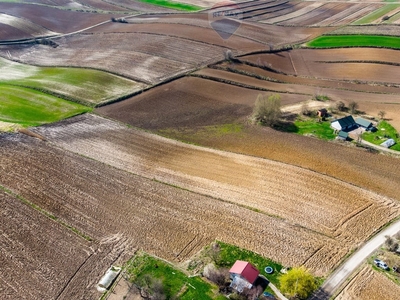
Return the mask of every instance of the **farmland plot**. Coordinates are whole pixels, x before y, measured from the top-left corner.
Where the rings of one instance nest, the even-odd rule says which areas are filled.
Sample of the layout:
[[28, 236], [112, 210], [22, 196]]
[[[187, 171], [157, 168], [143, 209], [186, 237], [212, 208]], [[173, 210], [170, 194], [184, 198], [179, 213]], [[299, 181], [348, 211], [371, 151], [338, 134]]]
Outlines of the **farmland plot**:
[[[342, 245], [347, 244], [350, 248], [362, 241], [390, 219], [399, 214], [399, 206], [392, 200], [347, 184], [332, 178], [314, 173], [303, 169], [266, 160], [201, 148], [184, 144], [125, 127], [99, 117], [86, 115], [58, 124], [34, 129], [57, 145], [69, 150], [127, 171], [174, 185], [202, 194], [247, 207], [254, 208], [269, 215], [275, 215], [285, 219], [291, 224], [296, 224], [329, 237]], [[340, 246], [331, 246], [330, 250], [323, 248], [307, 261], [315, 269], [323, 260], [325, 273], [348, 251]], [[290, 183], [282, 179], [291, 177]], [[333, 251], [329, 256], [325, 251]]]
[[107, 73], [95, 70], [72, 68], [45, 68], [26, 65], [0, 58], [0, 83], [5, 83], [32, 88], [57, 94], [77, 102], [85, 103], [89, 106], [94, 106], [100, 103], [103, 103], [134, 92], [143, 89], [145, 85], [117, 76]]
[[[328, 253], [335, 241], [280, 218], [266, 215], [232, 204], [176, 188], [123, 171], [99, 162], [76, 155], [33, 138], [19, 135], [1, 135], [0, 160], [1, 164], [0, 183], [19, 195], [52, 214], [59, 220], [78, 230], [103, 245], [114, 236], [118, 238], [110, 254], [117, 254], [138, 248], [172, 261], [184, 261], [215, 239], [221, 240], [259, 253], [288, 265], [304, 264], [318, 249], [324, 248]], [[107, 122], [100, 125], [103, 130], [116, 133], [122, 127], [117, 123]], [[92, 135], [88, 127], [82, 125], [77, 134]], [[310, 266], [318, 273], [324, 272], [319, 265]], [[334, 264], [338, 261], [332, 260], [328, 265]], [[87, 282], [81, 282], [81, 286], [87, 286]], [[346, 242], [342, 247], [347, 250]], [[79, 299], [77, 296], [68, 299]], [[264, 246], [270, 242], [269, 248]], [[115, 145], [116, 149], [122, 145]], [[96, 273], [100, 268], [95, 268]]]
[[350, 282], [344, 289], [335, 299], [340, 300], [354, 300], [387, 299], [395, 299], [400, 291], [399, 285], [393, 282], [387, 277], [380, 272], [372, 270], [370, 266], [365, 266]]
[[48, 36], [55, 35], [56, 33], [45, 28], [32, 22], [27, 19], [21, 18], [6, 14], [2, 13], [0, 13], [0, 24], [3, 24], [8, 25], [17, 29], [23, 32], [29, 37], [44, 36]]
[[172, 37], [146, 34], [124, 34], [82, 34], [66, 37], [64, 46], [55, 48], [39, 45], [12, 47], [2, 47], [4, 56], [10, 51], [12, 57], [16, 57], [22, 62], [45, 66], [64, 66], [87, 67], [104, 70], [125, 76], [141, 82], [155, 83], [177, 74], [185, 72], [202, 64], [223, 58], [224, 48]]
[[5, 14], [11, 15], [18, 18], [23, 19], [42, 27], [46, 28], [49, 30], [60, 33], [70, 33], [102, 22], [110, 20], [111, 17], [116, 15], [89, 13], [65, 10], [60, 9], [43, 5], [15, 3], [0, 3], [0, 11]]
[[[15, 299], [28, 296], [32, 299], [38, 299], [55, 298], [59, 292], [69, 279], [90, 254], [92, 252], [89, 247], [90, 243], [81, 238], [54, 221], [25, 204], [20, 200], [0, 190], [1, 215], [0, 258], [2, 265], [2, 270], [0, 274], [0, 294], [7, 299]], [[24, 272], [23, 278], [20, 270], [35, 270], [35, 272]]]

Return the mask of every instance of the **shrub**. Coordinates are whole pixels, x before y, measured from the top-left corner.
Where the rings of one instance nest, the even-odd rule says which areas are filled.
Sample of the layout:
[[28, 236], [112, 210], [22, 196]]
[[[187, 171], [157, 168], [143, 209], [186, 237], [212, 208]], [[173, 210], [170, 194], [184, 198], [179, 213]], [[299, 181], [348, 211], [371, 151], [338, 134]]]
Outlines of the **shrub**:
[[272, 126], [276, 125], [280, 119], [281, 115], [282, 115], [281, 108], [280, 95], [276, 94], [268, 96], [259, 94], [257, 98], [255, 104], [253, 114], [254, 120], [263, 125]]

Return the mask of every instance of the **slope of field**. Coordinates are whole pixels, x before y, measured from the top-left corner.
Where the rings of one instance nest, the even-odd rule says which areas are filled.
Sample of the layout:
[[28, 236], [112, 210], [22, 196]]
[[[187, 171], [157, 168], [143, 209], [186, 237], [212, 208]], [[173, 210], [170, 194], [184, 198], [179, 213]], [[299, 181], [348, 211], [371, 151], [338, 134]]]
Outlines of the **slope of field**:
[[[0, 13], [0, 24], [3, 24], [8, 25], [17, 29], [24, 33], [27, 37], [46, 36], [56, 35], [56, 32], [51, 31], [41, 26], [34, 23], [27, 19], [21, 18], [6, 14], [2, 13]], [[12, 37], [10, 38], [16, 39], [21, 38], [21, 36], [15, 36], [17, 37]], [[5, 37], [0, 35], [0, 39], [4, 39]]]
[[[30, 137], [18, 135], [0, 135], [0, 164], [3, 171], [0, 175], [0, 183], [36, 205], [46, 210], [60, 220], [103, 244], [102, 240], [108, 236], [117, 234], [126, 241], [118, 248], [139, 248], [171, 261], [184, 261], [215, 239], [221, 240], [259, 253], [288, 265], [297, 265], [305, 262], [318, 273], [326, 273], [325, 266], [308, 262], [316, 251], [322, 248], [336, 257], [327, 263], [328, 268], [337, 262], [336, 250], [332, 239], [298, 226], [283, 219], [263, 214], [232, 204], [196, 194], [122, 171], [103, 163], [70, 153]], [[118, 133], [122, 126], [112, 122], [106, 122], [95, 130]], [[94, 287], [87, 284], [87, 280], [94, 278], [89, 276], [83, 282], [75, 281], [70, 287], [72, 291], [75, 284], [84, 285], [89, 293]], [[84, 126], [78, 131], [89, 137], [92, 129]], [[75, 296], [68, 299], [83, 299], [85, 294], [79, 294], [82, 290], [78, 289]], [[349, 246], [345, 243], [342, 250], [347, 252]], [[94, 267], [94, 272], [100, 271]], [[99, 263], [103, 262], [99, 256]]]
[[4, 84], [0, 84], [1, 91], [0, 100], [0, 120], [5, 122], [16, 123], [27, 126], [35, 126], [64, 119], [90, 110], [89, 108], [79, 104], [70, 102], [32, 89], [9, 85]]
[[4, 83], [27, 87], [58, 94], [78, 102], [84, 103], [90, 106], [94, 106], [97, 104], [106, 102], [137, 91], [145, 87], [145, 85], [117, 76], [96, 70], [72, 68], [44, 68], [21, 64], [0, 58], [0, 83]]
[[391, 299], [395, 300], [400, 292], [400, 288], [399, 285], [393, 282], [386, 276], [379, 272], [372, 270], [370, 266], [365, 266], [350, 282], [344, 289], [335, 299], [340, 300], [356, 300], [387, 299]]
[[80, 267], [94, 252], [89, 248], [91, 244], [53, 220], [40, 213], [20, 200], [0, 190], [1, 219], [0, 238], [0, 260], [2, 265], [0, 275], [0, 293], [3, 299], [55, 299]]
[[[134, 126], [154, 130], [191, 126], [203, 126], [219, 124], [232, 123], [242, 121], [251, 114], [255, 100], [261, 91], [253, 90], [214, 81], [193, 77], [186, 77], [145, 92], [132, 98], [110, 105], [97, 109], [98, 113], [103, 114], [116, 119], [123, 120]], [[302, 96], [289, 94], [281, 94], [281, 100], [284, 105], [299, 102]], [[157, 110], [151, 109], [155, 107], [159, 108]]]
[[55, 32], [64, 33], [73, 32], [108, 20], [115, 15], [107, 14], [91, 13], [63, 10], [57, 8], [41, 5], [21, 3], [4, 3], [0, 3], [0, 10], [3, 14], [7, 14], [17, 18], [21, 18], [42, 27]]
[[[352, 248], [389, 220], [399, 214], [398, 205], [388, 198], [382, 197], [329, 177], [317, 174], [307, 170], [267, 160], [191, 146], [118, 125], [111, 121], [91, 115], [84, 115], [59, 124], [42, 127], [35, 130], [57, 145], [71, 151], [87, 156], [118, 168], [189, 190], [243, 206], [252, 208], [264, 213], [285, 219], [288, 223], [310, 229], [314, 232], [329, 237], [336, 246], [323, 247], [313, 256], [308, 258], [307, 265], [319, 272], [326, 272], [332, 267]], [[290, 183], [282, 179], [291, 177]]]

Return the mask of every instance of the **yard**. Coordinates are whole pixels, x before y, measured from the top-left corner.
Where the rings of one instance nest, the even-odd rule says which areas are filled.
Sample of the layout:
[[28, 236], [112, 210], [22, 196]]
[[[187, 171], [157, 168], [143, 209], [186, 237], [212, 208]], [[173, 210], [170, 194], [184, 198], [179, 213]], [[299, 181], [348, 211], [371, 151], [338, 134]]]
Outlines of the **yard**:
[[379, 145], [385, 141], [390, 138], [395, 140], [396, 144], [389, 148], [392, 150], [400, 151], [400, 141], [399, 134], [393, 126], [386, 121], [380, 121], [377, 127], [377, 131], [375, 132], [367, 131], [361, 136], [364, 140], [374, 144]]

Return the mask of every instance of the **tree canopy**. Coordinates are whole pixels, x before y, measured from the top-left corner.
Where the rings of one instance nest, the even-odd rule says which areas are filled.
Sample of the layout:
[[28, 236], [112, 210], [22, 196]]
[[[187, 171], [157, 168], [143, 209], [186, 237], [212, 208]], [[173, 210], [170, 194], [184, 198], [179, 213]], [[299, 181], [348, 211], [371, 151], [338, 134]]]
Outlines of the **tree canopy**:
[[311, 294], [317, 287], [317, 283], [316, 280], [308, 270], [304, 267], [296, 267], [289, 270], [286, 274], [282, 275], [279, 279], [280, 283], [280, 288], [282, 292], [291, 298], [304, 299], [308, 298]]

